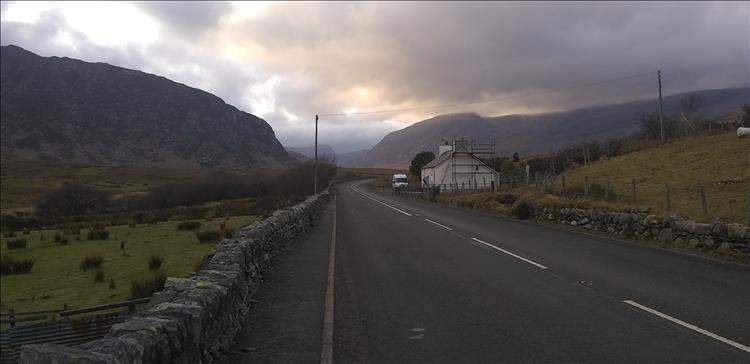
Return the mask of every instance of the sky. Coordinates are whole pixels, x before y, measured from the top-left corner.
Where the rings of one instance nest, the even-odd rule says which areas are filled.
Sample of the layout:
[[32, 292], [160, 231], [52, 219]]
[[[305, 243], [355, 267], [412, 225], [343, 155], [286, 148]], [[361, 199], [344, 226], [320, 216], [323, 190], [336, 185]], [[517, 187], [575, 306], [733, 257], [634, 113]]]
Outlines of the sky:
[[[228, 103], [267, 120], [284, 146], [305, 146], [313, 144], [315, 114], [344, 114], [320, 117], [320, 143], [330, 144], [338, 153], [370, 148], [388, 133], [441, 113], [474, 112], [487, 116], [548, 112], [657, 96], [656, 69], [662, 69], [665, 95], [699, 89], [750, 86], [750, 10], [747, 2], [331, 2], [2, 2], [0, 9], [0, 45], [13, 44], [43, 56], [61, 56], [106, 63], [156, 74], [215, 94]], [[389, 111], [362, 115], [356, 112]]]

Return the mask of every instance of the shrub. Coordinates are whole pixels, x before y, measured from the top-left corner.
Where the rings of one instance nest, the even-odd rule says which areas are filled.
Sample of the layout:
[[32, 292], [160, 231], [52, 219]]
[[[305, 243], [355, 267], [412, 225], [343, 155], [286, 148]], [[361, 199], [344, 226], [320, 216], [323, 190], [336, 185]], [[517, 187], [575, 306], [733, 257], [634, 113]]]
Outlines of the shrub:
[[532, 203], [525, 198], [520, 198], [512, 204], [511, 209], [511, 214], [519, 219], [526, 219], [532, 216], [534, 207], [533, 207]]
[[99, 255], [90, 255], [83, 258], [79, 266], [83, 271], [87, 271], [89, 269], [95, 268], [99, 268], [103, 262], [103, 257]]
[[197, 231], [196, 236], [201, 243], [211, 243], [215, 242], [221, 238], [223, 234], [219, 231], [211, 230], [213, 231], [206, 231], [198, 232]]
[[53, 239], [54, 239], [54, 242], [60, 242], [62, 238], [62, 235], [58, 232], [56, 232]]
[[0, 275], [4, 275], [21, 274], [29, 273], [35, 264], [35, 260], [31, 259], [27, 259], [17, 260], [12, 257], [6, 255], [0, 258]]
[[94, 278], [94, 282], [103, 282], [104, 280], [104, 274], [102, 270], [100, 269], [98, 269], [95, 274]]
[[107, 206], [109, 206], [109, 201], [105, 193], [84, 185], [65, 184], [58, 190], [53, 192], [47, 196], [36, 206], [37, 215], [46, 218], [69, 218], [75, 216], [89, 215], [104, 212]]
[[8, 249], [21, 249], [26, 248], [27, 244], [27, 242], [25, 238], [17, 238], [19, 239], [6, 240], [6, 245]]
[[157, 270], [161, 267], [164, 260], [164, 258], [157, 254], [152, 254], [149, 258], [148, 262], [148, 266], [149, 270], [154, 271], [152, 270]]
[[177, 227], [178, 230], [195, 230], [199, 228], [200, 228], [201, 224], [199, 221], [183, 221], [178, 224]]
[[495, 196], [495, 201], [501, 204], [507, 205], [511, 205], [515, 203], [518, 198], [517, 196], [512, 194], [506, 193], [500, 193]]
[[130, 295], [130, 299], [144, 298], [152, 296], [156, 292], [163, 290], [166, 279], [166, 275], [160, 273], [148, 278], [135, 280], [131, 281]]
[[128, 225], [130, 228], [134, 228], [137, 227], [137, 223], [135, 221], [131, 220]]
[[61, 237], [58, 242], [62, 245], [66, 245], [68, 244], [68, 240], [67, 237]]
[[27, 228], [25, 228], [27, 227], [23, 228], [22, 234], [25, 235], [29, 235], [31, 231]]
[[109, 238], [109, 233], [107, 230], [103, 229], [90, 229], [87, 235], [87, 239], [90, 240], [105, 240]]
[[[10, 237], [14, 237], [16, 236], [15, 231], [11, 231], [7, 232], [4, 232], [2, 235], [2, 237], [6, 237], [6, 238]], [[3, 217], [5, 217], [4, 215]]]

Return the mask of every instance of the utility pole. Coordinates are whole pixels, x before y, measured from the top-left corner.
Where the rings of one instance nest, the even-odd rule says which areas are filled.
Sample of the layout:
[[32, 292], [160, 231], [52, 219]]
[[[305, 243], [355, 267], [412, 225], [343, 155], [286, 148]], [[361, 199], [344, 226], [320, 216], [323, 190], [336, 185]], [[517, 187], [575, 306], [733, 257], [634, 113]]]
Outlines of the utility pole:
[[317, 114], [315, 116], [315, 135], [314, 158], [314, 194], [318, 194], [318, 120], [319, 118]]
[[661, 70], [657, 70], [657, 74], [659, 91], [659, 117], [660, 129], [661, 143], [665, 143], [665, 137], [663, 125], [663, 112], [662, 91], [661, 74]]

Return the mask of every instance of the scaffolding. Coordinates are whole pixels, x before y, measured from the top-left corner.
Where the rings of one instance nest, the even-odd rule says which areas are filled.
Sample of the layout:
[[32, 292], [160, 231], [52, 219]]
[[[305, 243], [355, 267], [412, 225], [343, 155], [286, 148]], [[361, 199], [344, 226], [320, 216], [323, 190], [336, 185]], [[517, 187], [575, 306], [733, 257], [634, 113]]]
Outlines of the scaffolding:
[[[492, 170], [480, 170], [480, 167], [483, 163], [477, 159], [482, 155], [493, 157], [495, 154], [496, 139], [493, 137], [490, 142], [484, 143], [480, 143], [473, 139], [468, 141], [464, 138], [456, 138], [452, 139], [451, 171], [452, 179], [452, 186], [458, 189], [458, 180], [457, 176], [462, 175], [469, 175], [469, 189], [475, 189], [479, 188], [479, 182], [476, 176], [482, 175], [482, 183], [483, 187], [488, 187], [486, 178], [483, 175], [494, 175], [497, 173]], [[457, 163], [456, 154], [460, 153], [466, 154], [470, 156], [470, 163]], [[459, 171], [457, 167], [469, 167], [469, 170]], [[494, 181], [493, 177], [490, 181]]]

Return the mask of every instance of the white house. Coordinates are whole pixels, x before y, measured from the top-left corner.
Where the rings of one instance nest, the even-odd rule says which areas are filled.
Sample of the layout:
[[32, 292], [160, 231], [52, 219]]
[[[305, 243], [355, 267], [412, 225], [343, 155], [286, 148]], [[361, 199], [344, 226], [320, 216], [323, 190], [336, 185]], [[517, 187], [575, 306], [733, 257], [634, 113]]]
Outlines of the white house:
[[491, 188], [498, 185], [500, 174], [485, 164], [472, 152], [464, 140], [455, 140], [452, 146], [446, 142], [439, 146], [437, 157], [421, 169], [421, 178], [423, 187], [439, 187], [443, 190]]

